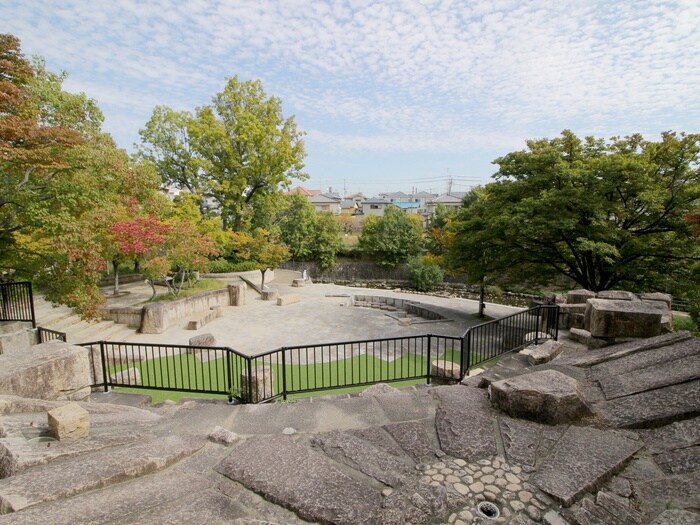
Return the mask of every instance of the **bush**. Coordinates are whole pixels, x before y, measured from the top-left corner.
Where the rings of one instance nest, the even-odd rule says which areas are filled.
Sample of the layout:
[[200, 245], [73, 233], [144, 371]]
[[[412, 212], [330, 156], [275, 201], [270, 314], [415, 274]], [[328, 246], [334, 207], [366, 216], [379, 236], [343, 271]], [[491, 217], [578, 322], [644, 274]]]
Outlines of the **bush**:
[[412, 287], [420, 291], [430, 291], [443, 282], [444, 276], [444, 272], [442, 268], [435, 264], [426, 263], [422, 258], [414, 258], [409, 261], [408, 266], [410, 283]]
[[235, 262], [235, 263], [223, 258], [220, 258], [209, 262], [209, 273], [228, 273], [258, 270], [258, 264], [254, 261], [245, 261]]
[[687, 316], [674, 314], [673, 317], [673, 327], [674, 331], [689, 331], [694, 333], [698, 331], [698, 326], [693, 320], [693, 319]]

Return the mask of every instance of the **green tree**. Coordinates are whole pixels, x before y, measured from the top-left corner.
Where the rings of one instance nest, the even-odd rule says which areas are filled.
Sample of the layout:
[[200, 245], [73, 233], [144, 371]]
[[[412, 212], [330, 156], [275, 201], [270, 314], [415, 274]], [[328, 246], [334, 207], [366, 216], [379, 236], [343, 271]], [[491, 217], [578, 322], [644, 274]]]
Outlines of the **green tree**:
[[340, 223], [336, 215], [330, 212], [323, 212], [316, 215], [313, 234], [313, 243], [312, 247], [313, 253], [313, 259], [318, 262], [321, 269], [324, 270], [335, 266], [336, 260], [336, 256], [341, 246], [341, 239], [340, 235], [341, 229]]
[[503, 279], [521, 283], [526, 279], [542, 282], [562, 274], [583, 287], [596, 291], [622, 286], [635, 290], [663, 289], [669, 277], [680, 282], [687, 281], [689, 262], [699, 259], [698, 246], [693, 243], [689, 223], [683, 219], [697, 204], [700, 194], [700, 135], [663, 133], [659, 142], [647, 141], [637, 135], [607, 141], [590, 137], [582, 140], [565, 130], [559, 138], [527, 141], [528, 150], [513, 152], [494, 161], [499, 167], [495, 182], [471, 191], [452, 227], [453, 240], [448, 257], [451, 266], [466, 269], [472, 280]]
[[142, 144], [140, 149], [143, 156], [153, 162], [164, 180], [175, 183], [205, 197], [211, 197], [217, 204], [225, 229], [240, 230], [246, 220], [251, 223], [257, 211], [264, 214], [269, 212], [271, 197], [290, 184], [292, 178], [303, 179], [307, 176], [302, 172], [305, 154], [303, 141], [292, 117], [284, 118], [280, 99], [267, 96], [260, 81], [240, 82], [236, 76], [229, 79], [223, 91], [213, 97], [212, 104], [198, 108], [193, 116], [186, 112], [179, 113], [164, 107], [157, 107], [151, 119], [141, 132]]
[[372, 216], [368, 217], [359, 238], [359, 244], [364, 254], [381, 266], [394, 267], [400, 263], [404, 262], [411, 256], [419, 254], [422, 248], [423, 240], [423, 233], [418, 216], [414, 215], [408, 215], [398, 208], [391, 206], [386, 209], [383, 217]]
[[285, 204], [280, 209], [280, 224], [281, 240], [289, 247], [290, 255], [293, 260], [304, 261], [310, 260], [314, 254], [315, 234], [317, 218], [315, 209], [305, 196], [296, 194], [285, 197]]
[[258, 228], [251, 234], [243, 232], [236, 232], [232, 233], [234, 250], [239, 257], [245, 260], [255, 261], [262, 275], [261, 284], [261, 290], [264, 290], [265, 279], [265, 275], [268, 269], [274, 269], [280, 264], [289, 259], [289, 251], [288, 247], [280, 242], [279, 236], [265, 229]]

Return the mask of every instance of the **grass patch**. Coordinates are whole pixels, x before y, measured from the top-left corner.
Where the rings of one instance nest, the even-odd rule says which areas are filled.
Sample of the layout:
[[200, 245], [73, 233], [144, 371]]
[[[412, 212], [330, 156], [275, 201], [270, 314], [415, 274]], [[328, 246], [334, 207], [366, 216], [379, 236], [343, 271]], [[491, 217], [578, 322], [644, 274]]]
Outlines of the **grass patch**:
[[225, 280], [217, 279], [201, 279], [189, 287], [182, 290], [179, 296], [176, 296], [170, 293], [158, 294], [153, 299], [147, 302], [160, 302], [171, 301], [182, 298], [198, 294], [198, 293], [226, 288], [228, 284]]
[[673, 314], [673, 325], [674, 331], [690, 331], [695, 335], [699, 335], [700, 329], [694, 322], [690, 316], [686, 314]]

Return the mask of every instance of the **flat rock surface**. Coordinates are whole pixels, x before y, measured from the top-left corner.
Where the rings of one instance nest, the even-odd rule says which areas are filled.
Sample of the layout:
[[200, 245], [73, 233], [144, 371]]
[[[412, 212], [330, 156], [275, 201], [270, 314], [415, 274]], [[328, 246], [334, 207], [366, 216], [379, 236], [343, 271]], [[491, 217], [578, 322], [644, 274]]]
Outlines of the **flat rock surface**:
[[517, 419], [502, 415], [499, 419], [501, 434], [507, 459], [514, 464], [527, 465], [533, 467], [538, 463], [538, 459], [546, 457], [550, 452], [552, 448], [565, 432], [568, 427], [564, 425], [552, 426], [522, 419]]
[[658, 453], [671, 450], [688, 447], [694, 445], [700, 444], [700, 417], [697, 417], [672, 423], [661, 428], [639, 431], [645, 442], [647, 449], [654, 453]]
[[593, 411], [615, 426], [625, 428], [648, 428], [655, 427], [700, 414], [700, 379], [685, 383], [666, 387], [604, 402], [593, 404]]
[[372, 524], [379, 505], [379, 491], [348, 476], [324, 455], [287, 437], [259, 437], [234, 447], [229, 456], [215, 468], [218, 472], [258, 493], [265, 495], [266, 499], [292, 509], [301, 517], [307, 520], [344, 525]]
[[482, 389], [460, 386], [435, 387], [434, 393], [438, 401], [438, 406], [435, 416], [435, 423], [442, 450], [453, 456], [472, 461], [495, 455], [496, 451], [493, 416], [486, 391]]
[[650, 525], [698, 525], [700, 522], [700, 517], [698, 514], [676, 509], [670, 510], [670, 509], [662, 512]]
[[368, 442], [347, 432], [336, 431], [315, 435], [311, 443], [323, 450], [328, 457], [345, 464], [391, 487], [399, 487], [412, 472], [413, 464], [406, 461], [402, 461], [395, 456], [388, 455]]
[[[412, 421], [410, 422], [394, 423], [384, 426], [385, 430], [391, 435], [401, 448], [404, 451], [417, 462], [428, 457], [433, 456], [437, 447], [433, 438], [428, 432], [426, 425], [423, 421]], [[433, 420], [430, 425], [434, 426]]]
[[555, 446], [553, 450], [532, 479], [533, 484], [568, 506], [584, 493], [595, 489], [605, 480], [623, 468], [626, 462], [643, 446], [643, 442], [630, 439], [614, 431], [608, 431], [585, 427], [570, 427]]
[[652, 503], [665, 505], [671, 504], [677, 507], [696, 509], [700, 509], [700, 472], [696, 471], [691, 473], [675, 475], [662, 478], [635, 482], [634, 486], [636, 491], [646, 500]]
[[36, 504], [70, 496], [159, 470], [196, 452], [205, 443], [200, 439], [171, 436], [161, 439], [156, 439], [115, 449], [102, 450], [80, 457], [78, 461], [49, 463], [8, 478], [0, 480], [0, 513], [14, 512]]

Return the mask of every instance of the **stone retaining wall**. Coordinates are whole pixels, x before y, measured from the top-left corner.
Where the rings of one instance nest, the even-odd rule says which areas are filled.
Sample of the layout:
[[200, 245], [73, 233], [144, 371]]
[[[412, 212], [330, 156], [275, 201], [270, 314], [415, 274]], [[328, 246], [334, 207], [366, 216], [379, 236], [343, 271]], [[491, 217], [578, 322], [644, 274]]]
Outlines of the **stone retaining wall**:
[[140, 333], [161, 333], [177, 322], [195, 313], [204, 311], [219, 306], [226, 306], [230, 304], [229, 292], [227, 288], [171, 301], [147, 304], [143, 308], [142, 321], [140, 327]]

